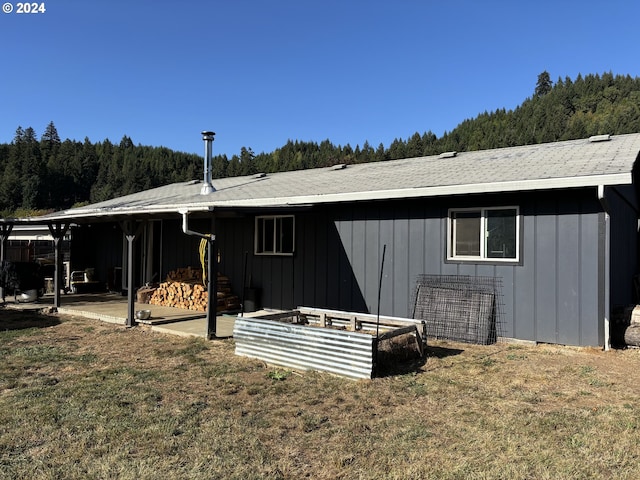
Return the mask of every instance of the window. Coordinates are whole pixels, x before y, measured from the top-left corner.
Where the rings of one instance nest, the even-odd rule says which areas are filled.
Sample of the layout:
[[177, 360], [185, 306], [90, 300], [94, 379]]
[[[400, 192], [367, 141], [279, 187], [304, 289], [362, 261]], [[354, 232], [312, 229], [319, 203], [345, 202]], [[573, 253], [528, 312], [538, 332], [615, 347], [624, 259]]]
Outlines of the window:
[[519, 261], [519, 207], [506, 207], [502, 208], [455, 209], [449, 210], [448, 235], [448, 253], [447, 258], [450, 260]]
[[294, 251], [295, 237], [294, 230], [294, 216], [260, 216], [255, 218], [255, 254], [266, 255], [292, 255]]

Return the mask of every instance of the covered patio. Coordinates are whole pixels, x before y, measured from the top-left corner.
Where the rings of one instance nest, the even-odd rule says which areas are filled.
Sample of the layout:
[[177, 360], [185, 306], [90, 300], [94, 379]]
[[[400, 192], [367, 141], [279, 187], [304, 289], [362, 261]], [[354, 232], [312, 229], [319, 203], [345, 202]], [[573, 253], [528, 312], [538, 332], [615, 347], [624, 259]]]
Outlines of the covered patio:
[[[91, 294], [71, 294], [61, 296], [60, 303], [57, 309], [58, 313], [85, 317], [122, 325], [127, 325], [128, 308], [128, 300], [126, 296], [113, 293], [93, 293]], [[198, 313], [184, 309], [146, 304], [135, 302], [135, 311], [142, 310], [150, 310], [151, 314], [149, 320], [139, 320], [138, 323], [147, 325], [154, 331], [184, 336], [190, 336], [207, 338], [207, 319], [205, 313]], [[5, 308], [38, 310], [54, 306], [54, 295], [46, 295], [32, 303], [16, 303], [8, 296]], [[215, 338], [232, 338], [235, 319], [233, 315], [217, 315]]]

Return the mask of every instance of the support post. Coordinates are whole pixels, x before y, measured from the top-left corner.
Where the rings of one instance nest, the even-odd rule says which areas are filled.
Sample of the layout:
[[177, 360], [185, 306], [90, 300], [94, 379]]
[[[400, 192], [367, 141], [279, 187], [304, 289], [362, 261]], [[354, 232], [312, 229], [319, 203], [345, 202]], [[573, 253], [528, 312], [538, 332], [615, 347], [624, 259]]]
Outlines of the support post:
[[[0, 226], [0, 262], [4, 262], [6, 253], [6, 242], [13, 228], [13, 223], [2, 223]], [[5, 302], [5, 291], [4, 287], [0, 284], [0, 298], [3, 304]]]
[[127, 294], [128, 306], [126, 324], [127, 327], [132, 327], [136, 325], [135, 316], [135, 303], [133, 282], [134, 260], [134, 241], [140, 233], [144, 225], [141, 221], [137, 226], [135, 221], [131, 220], [127, 220], [120, 224], [127, 241]]
[[207, 288], [208, 294], [207, 321], [207, 338], [212, 339], [216, 337], [217, 327], [217, 257], [216, 240], [215, 235], [210, 235], [208, 238], [208, 261], [207, 270], [208, 284]]
[[61, 297], [60, 293], [62, 273], [62, 257], [60, 252], [62, 245], [61, 241], [69, 228], [69, 224], [63, 225], [59, 223], [57, 224], [49, 224], [48, 227], [54, 242], [54, 260], [55, 264], [54, 275], [54, 309], [57, 311], [60, 306]]

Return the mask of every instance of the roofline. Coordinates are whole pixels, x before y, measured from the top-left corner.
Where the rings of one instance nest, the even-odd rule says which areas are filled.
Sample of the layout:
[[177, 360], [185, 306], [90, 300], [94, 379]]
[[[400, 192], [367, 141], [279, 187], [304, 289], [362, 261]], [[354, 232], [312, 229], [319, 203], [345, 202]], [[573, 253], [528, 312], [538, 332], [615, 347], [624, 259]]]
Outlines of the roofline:
[[555, 189], [589, 187], [632, 184], [632, 173], [624, 173], [574, 177], [570, 177], [515, 181], [429, 187], [355, 192], [332, 194], [308, 195], [292, 197], [280, 197], [257, 199], [251, 199], [217, 202], [214, 207], [245, 207], [278, 206], [347, 202], [354, 201], [421, 198], [470, 194], [495, 193], [501, 193], [523, 191], [533, 191]]
[[275, 197], [183, 204], [178, 203], [159, 206], [142, 207], [138, 206], [107, 209], [74, 209], [42, 217], [34, 217], [18, 223], [51, 223], [59, 221], [75, 221], [101, 217], [130, 216], [137, 215], [178, 214], [179, 210], [186, 210], [193, 213], [213, 211], [217, 208], [279, 207], [393, 199], [410, 199], [469, 194], [500, 193], [523, 191], [536, 191], [543, 190], [632, 184], [632, 172], [624, 173], [514, 181], [401, 189], [380, 190], [331, 194], [305, 195], [290, 197]]

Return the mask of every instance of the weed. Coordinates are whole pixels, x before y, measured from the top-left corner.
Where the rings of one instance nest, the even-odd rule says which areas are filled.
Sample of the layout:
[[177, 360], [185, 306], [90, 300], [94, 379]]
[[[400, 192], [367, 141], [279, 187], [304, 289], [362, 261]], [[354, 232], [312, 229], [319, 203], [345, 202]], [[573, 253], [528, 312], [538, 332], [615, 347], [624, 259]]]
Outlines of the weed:
[[510, 353], [506, 355], [507, 360], [525, 360], [527, 359], [527, 355], [522, 353], [518, 354], [512, 353]]
[[479, 363], [484, 367], [490, 367], [496, 364], [497, 362], [495, 359], [486, 357], [482, 359], [481, 359]]
[[290, 376], [291, 372], [289, 371], [277, 369], [276, 369], [267, 373], [267, 377], [271, 379], [276, 381], [280, 381], [284, 380]]

